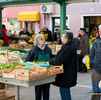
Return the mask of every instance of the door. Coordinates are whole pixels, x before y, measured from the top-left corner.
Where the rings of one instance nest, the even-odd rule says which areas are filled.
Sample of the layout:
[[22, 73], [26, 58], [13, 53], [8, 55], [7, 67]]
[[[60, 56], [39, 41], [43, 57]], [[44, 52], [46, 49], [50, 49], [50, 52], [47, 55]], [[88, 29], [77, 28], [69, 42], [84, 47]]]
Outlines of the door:
[[90, 32], [90, 16], [84, 16], [84, 27], [87, 33], [89, 34]]

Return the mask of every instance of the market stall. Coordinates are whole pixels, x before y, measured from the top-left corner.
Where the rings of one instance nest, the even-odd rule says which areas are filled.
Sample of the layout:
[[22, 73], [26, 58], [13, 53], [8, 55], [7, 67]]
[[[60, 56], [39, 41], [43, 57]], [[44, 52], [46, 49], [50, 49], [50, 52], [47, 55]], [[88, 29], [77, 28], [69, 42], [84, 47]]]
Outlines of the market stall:
[[20, 97], [21, 96], [20, 93], [20, 87], [24, 87], [28, 88], [29, 87], [43, 84], [47, 83], [54, 82], [55, 78], [55, 76], [51, 76], [53, 77], [48, 77], [44, 79], [35, 81], [29, 80], [30, 81], [26, 81], [22, 80], [24, 81], [20, 80], [13, 79], [7, 78], [1, 78], [0, 76], [0, 82], [3, 83], [13, 85], [17, 87], [16, 98], [17, 100], [21, 100]]
[[0, 82], [3, 83], [13, 85], [17, 87], [17, 100], [20, 100], [20, 87], [29, 87], [43, 84], [53, 82], [55, 80], [55, 76], [58, 74], [59, 74], [63, 72], [63, 70], [62, 66], [53, 66], [48, 64], [50, 63], [46, 62], [24, 62], [23, 57], [20, 57], [23, 55], [20, 55], [18, 51], [12, 51], [11, 49], [7, 48], [1, 48], [0, 53], [0, 59], [1, 57], [0, 64]]

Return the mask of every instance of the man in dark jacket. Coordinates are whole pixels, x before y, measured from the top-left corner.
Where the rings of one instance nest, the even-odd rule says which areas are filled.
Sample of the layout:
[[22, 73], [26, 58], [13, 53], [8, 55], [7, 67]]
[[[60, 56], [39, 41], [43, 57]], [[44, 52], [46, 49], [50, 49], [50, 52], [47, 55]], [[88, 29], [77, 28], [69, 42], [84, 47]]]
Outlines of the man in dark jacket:
[[73, 42], [73, 34], [70, 32], [65, 33], [62, 37], [62, 41], [63, 45], [61, 49], [56, 56], [54, 60], [53, 58], [50, 62], [50, 64], [55, 65], [63, 65], [64, 73], [57, 75], [56, 79], [55, 84], [56, 85], [60, 87], [61, 99], [64, 100], [71, 100], [70, 87], [75, 86], [76, 84], [77, 78], [77, 74], [76, 59], [76, 49]]
[[79, 57], [79, 71], [82, 72], [87, 72], [87, 68], [86, 68], [85, 64], [82, 63], [82, 61], [85, 55], [87, 55], [89, 52], [89, 44], [88, 37], [86, 33], [84, 28], [80, 28], [79, 35], [78, 39], [79, 37], [79, 48], [80, 52]]
[[[94, 44], [93, 43], [93, 48], [92, 46], [90, 57], [91, 55], [91, 64], [93, 65], [92, 76], [92, 84], [93, 92], [97, 93], [101, 93], [101, 88], [99, 88], [99, 83], [101, 79], [101, 26], [100, 24], [98, 28], [99, 30], [99, 35], [96, 40]], [[100, 95], [98, 96], [92, 96], [92, 100], [100, 100]]]

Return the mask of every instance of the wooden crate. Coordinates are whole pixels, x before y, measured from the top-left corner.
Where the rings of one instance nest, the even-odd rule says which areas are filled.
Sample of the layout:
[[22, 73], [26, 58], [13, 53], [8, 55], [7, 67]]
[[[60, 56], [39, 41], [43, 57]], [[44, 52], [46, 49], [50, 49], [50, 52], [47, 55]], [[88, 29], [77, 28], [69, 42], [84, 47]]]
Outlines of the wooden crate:
[[0, 100], [15, 100], [15, 96], [6, 96], [4, 97], [0, 97]]
[[5, 89], [0, 89], [0, 97], [1, 97], [5, 96], [6, 92]]
[[15, 95], [11, 95], [7, 94], [4, 96], [0, 97], [0, 100], [15, 100]]
[[15, 100], [15, 95], [12, 93], [10, 93], [12, 92], [6, 89], [0, 89], [0, 100]]

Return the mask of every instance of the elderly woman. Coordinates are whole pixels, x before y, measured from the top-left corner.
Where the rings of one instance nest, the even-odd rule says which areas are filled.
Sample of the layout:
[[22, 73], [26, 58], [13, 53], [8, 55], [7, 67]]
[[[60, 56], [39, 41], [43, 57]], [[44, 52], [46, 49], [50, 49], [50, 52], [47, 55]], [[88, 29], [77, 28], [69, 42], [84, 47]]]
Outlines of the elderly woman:
[[[29, 53], [29, 54], [26, 59], [26, 61], [49, 61], [49, 60], [51, 56], [52, 55], [51, 50], [46, 44], [45, 42], [45, 38], [44, 34], [37, 34], [35, 37], [35, 45]], [[35, 90], [36, 100], [45, 100], [49, 100], [49, 92], [50, 84], [45, 84], [37, 86], [36, 85]], [[43, 99], [42, 98], [43, 96]]]
[[73, 39], [73, 33], [71, 32], [68, 32], [64, 33], [61, 40], [62, 40], [62, 43], [63, 45], [61, 49], [56, 56], [55, 59], [50, 60], [50, 64], [55, 65], [63, 65], [64, 73], [57, 75], [55, 83], [55, 85], [60, 87], [61, 100], [71, 100], [70, 88], [76, 85], [77, 78], [77, 74], [76, 61], [77, 61], [76, 58], [76, 50], [75, 45]]

